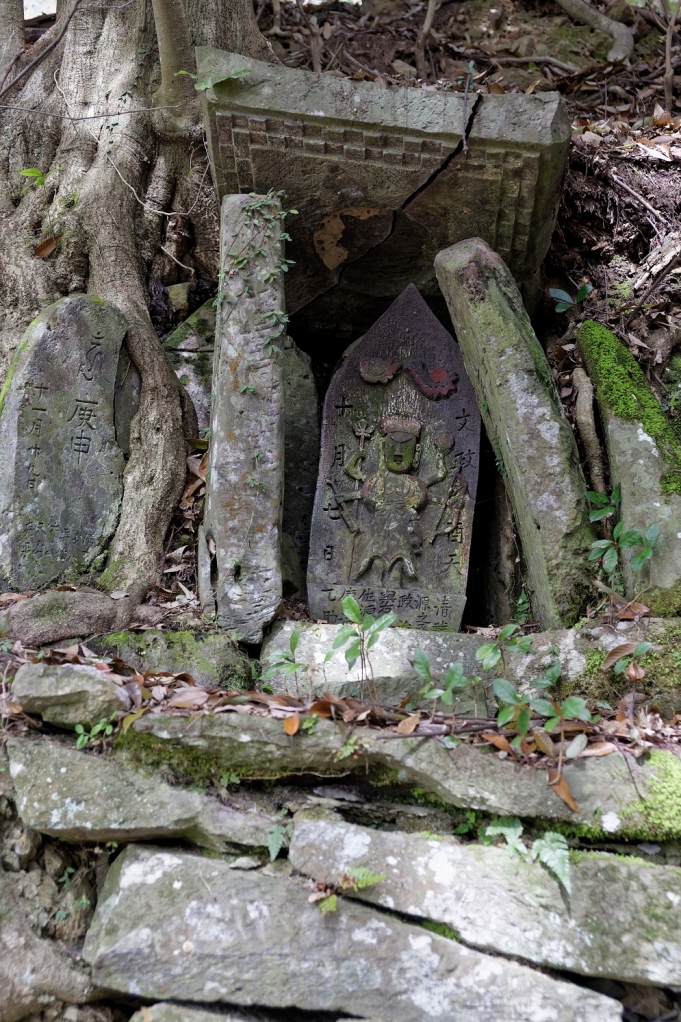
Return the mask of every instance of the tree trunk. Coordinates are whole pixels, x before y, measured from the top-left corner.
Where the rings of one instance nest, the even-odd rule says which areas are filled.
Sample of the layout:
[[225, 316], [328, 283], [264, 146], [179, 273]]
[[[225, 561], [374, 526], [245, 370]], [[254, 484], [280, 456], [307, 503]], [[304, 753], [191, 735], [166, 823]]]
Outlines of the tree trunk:
[[[189, 222], [195, 246], [185, 259], [202, 279], [218, 279], [218, 204], [208, 165], [198, 100], [190, 77], [176, 75], [176, 70], [194, 70], [193, 46], [212, 45], [264, 59], [275, 59], [255, 20], [251, 0], [230, 0], [227, 14], [220, 0], [152, 0], [137, 0], [125, 5], [118, 0], [81, 1], [60, 43], [49, 52], [73, 5], [60, 4], [57, 22], [10, 70], [4, 88], [42, 53], [47, 53], [1, 100], [15, 109], [0, 109], [0, 308], [0, 387], [22, 332], [42, 307], [72, 292], [89, 292], [115, 303], [130, 320], [127, 349], [142, 378], [140, 409], [131, 426], [131, 443], [120, 522], [112, 544], [107, 583], [141, 593], [144, 585], [158, 581], [164, 536], [184, 482], [183, 408], [188, 403], [151, 324], [147, 304], [147, 281], [151, 272], [175, 283], [179, 269], [163, 253], [170, 214], [181, 213]], [[0, 0], [0, 73], [15, 54], [20, 0]], [[21, 170], [29, 166], [52, 172], [44, 188], [33, 187], [23, 198]], [[50, 233], [49, 222], [62, 239], [56, 252], [46, 260], [34, 257], [35, 244]], [[192, 408], [184, 419], [192, 434], [196, 428]]]

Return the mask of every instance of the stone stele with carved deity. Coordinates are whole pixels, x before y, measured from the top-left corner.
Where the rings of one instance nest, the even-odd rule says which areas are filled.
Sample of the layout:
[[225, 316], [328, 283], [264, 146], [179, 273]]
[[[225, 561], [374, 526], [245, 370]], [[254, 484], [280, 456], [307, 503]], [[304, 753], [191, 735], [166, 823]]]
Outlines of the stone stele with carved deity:
[[463, 614], [479, 462], [480, 416], [457, 343], [434, 316], [414, 285], [410, 285], [350, 352], [330, 385], [325, 401], [320, 464], [312, 528], [308, 574], [308, 594], [311, 617], [333, 623], [343, 620], [342, 599], [353, 594], [366, 614], [396, 613], [399, 623], [410, 627], [458, 629]]
[[44, 309], [28, 328], [14, 356], [0, 401], [0, 591], [34, 589], [88, 566], [103, 549], [117, 525], [123, 491], [124, 456], [116, 438], [114, 423], [114, 388], [121, 344], [129, 326], [121, 311], [98, 298], [82, 294], [69, 296]]

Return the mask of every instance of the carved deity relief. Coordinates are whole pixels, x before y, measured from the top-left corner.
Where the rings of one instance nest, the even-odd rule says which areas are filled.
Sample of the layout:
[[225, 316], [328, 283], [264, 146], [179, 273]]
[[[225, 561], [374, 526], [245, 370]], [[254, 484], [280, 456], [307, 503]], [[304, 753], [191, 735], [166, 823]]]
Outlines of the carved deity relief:
[[480, 417], [458, 347], [412, 285], [404, 292], [347, 357], [332, 382], [325, 403], [320, 470], [313, 521], [307, 591], [312, 617], [333, 622], [342, 619], [341, 602], [345, 595], [354, 595], [366, 613], [395, 612], [400, 623], [421, 627], [458, 628], [464, 605], [479, 456]]

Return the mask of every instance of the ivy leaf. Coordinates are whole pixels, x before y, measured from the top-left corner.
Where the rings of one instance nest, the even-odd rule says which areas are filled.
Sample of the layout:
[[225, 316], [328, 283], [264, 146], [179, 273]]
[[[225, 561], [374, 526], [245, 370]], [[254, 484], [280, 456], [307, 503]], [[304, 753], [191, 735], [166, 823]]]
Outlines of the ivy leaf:
[[540, 860], [556, 877], [568, 893], [570, 893], [570, 872], [569, 849], [564, 835], [553, 832], [546, 832], [543, 837], [534, 841], [530, 850], [530, 855], [533, 861]]

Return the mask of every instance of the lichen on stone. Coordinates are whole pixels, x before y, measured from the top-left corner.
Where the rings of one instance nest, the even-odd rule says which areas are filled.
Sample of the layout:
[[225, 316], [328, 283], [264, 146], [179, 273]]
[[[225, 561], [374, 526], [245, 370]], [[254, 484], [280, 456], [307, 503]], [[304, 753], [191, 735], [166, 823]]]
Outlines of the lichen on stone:
[[652, 751], [649, 755], [650, 769], [648, 791], [642, 799], [623, 808], [621, 814], [623, 821], [635, 819], [633, 827], [625, 826], [630, 836], [652, 841], [678, 839], [681, 834], [681, 759], [670, 752]]

